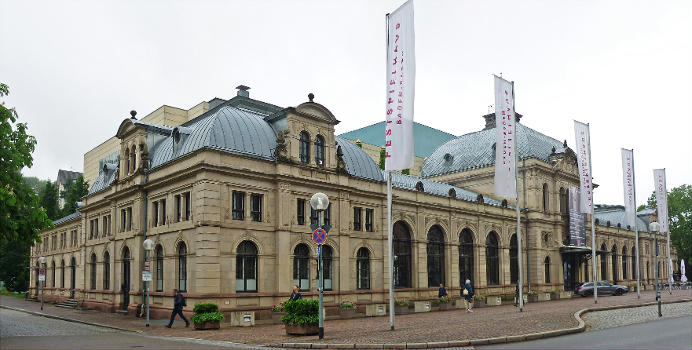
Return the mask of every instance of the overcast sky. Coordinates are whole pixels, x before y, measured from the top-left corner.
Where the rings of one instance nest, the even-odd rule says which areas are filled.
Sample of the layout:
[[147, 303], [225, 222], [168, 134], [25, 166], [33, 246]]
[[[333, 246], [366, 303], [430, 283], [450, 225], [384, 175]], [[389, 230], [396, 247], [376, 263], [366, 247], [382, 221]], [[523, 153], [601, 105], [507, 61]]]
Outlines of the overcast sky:
[[[235, 95], [234, 87], [242, 83], [251, 87], [249, 96], [284, 107], [306, 102], [309, 91], [341, 121], [336, 130], [340, 134], [384, 119], [385, 73], [385, 16], [404, 1], [111, 1], [0, 1], [0, 80], [10, 86], [11, 95], [5, 99], [6, 105], [16, 107], [21, 119], [38, 140], [33, 167], [24, 174], [55, 180], [58, 169], [83, 170], [83, 154], [115, 134], [119, 124], [133, 108], [142, 116], [165, 104], [186, 109], [212, 97], [229, 98]], [[643, 203], [653, 190], [653, 168], [667, 168], [668, 189], [692, 181], [692, 86], [692, 1], [672, 1], [426, 1], [415, 1], [416, 56], [417, 63], [415, 121], [458, 135], [479, 130], [485, 125], [481, 117], [493, 102], [493, 72], [515, 82], [517, 112], [524, 115], [523, 124], [574, 146], [573, 118], [591, 124], [594, 181], [600, 185], [594, 196], [597, 203], [623, 204], [620, 147], [634, 148], [638, 204]]]

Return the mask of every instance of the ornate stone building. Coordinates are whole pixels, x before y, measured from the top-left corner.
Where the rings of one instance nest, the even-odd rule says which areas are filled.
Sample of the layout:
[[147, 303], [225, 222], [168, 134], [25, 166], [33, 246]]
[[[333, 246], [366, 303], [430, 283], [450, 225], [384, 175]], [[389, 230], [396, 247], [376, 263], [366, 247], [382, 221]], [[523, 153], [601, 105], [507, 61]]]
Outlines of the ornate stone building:
[[[386, 301], [389, 278], [394, 278], [398, 299], [432, 299], [443, 282], [456, 296], [464, 279], [471, 278], [479, 295], [512, 295], [517, 275], [516, 223], [514, 203], [492, 197], [494, 125], [489, 115], [484, 130], [443, 141], [428, 157], [419, 159], [412, 175], [393, 174], [394, 259], [394, 277], [387, 273], [386, 186], [383, 171], [378, 167], [379, 145], [357, 142], [335, 135], [334, 128], [340, 121], [324, 106], [311, 100], [294, 107], [283, 108], [250, 98], [246, 87], [241, 86], [237, 96], [229, 100], [213, 99], [179, 115], [178, 119], [166, 117], [164, 107], [139, 121], [133, 116], [123, 121], [112, 139], [86, 154], [85, 165], [99, 164], [98, 172], [85, 169], [95, 179], [78, 212], [55, 222], [55, 227], [42, 233], [43, 242], [32, 249], [31, 263], [38, 268], [38, 258], [45, 255], [47, 267], [46, 299], [50, 300], [77, 299], [86, 307], [109, 311], [135, 309], [143, 302], [141, 275], [145, 258], [142, 242], [148, 237], [157, 243], [152, 253], [152, 314], [156, 317], [170, 313], [173, 287], [185, 292], [189, 303], [216, 302], [224, 311], [255, 310], [257, 319], [267, 319], [272, 305], [285, 299], [295, 283], [310, 297], [316, 294], [317, 277], [316, 250], [309, 229], [316, 218], [308, 203], [313, 193], [324, 192], [331, 200], [323, 220], [332, 227], [324, 248], [326, 303], [330, 308], [347, 299], [362, 305]], [[519, 190], [523, 199], [522, 229], [527, 245], [524, 267], [528, 290], [539, 291], [570, 289], [587, 278], [590, 249], [569, 246], [566, 222], [566, 189], [578, 185], [575, 156], [565, 144], [518, 123], [520, 167]], [[631, 261], [634, 232], [625, 226], [621, 208], [599, 208], [597, 232], [602, 278], [632, 285], [634, 276]], [[641, 250], [644, 281], [650, 284], [649, 263], [653, 264], [651, 239], [643, 233]], [[649, 217], [640, 216], [640, 230], [644, 232]], [[32, 292], [37, 292], [37, 273], [32, 275]]]

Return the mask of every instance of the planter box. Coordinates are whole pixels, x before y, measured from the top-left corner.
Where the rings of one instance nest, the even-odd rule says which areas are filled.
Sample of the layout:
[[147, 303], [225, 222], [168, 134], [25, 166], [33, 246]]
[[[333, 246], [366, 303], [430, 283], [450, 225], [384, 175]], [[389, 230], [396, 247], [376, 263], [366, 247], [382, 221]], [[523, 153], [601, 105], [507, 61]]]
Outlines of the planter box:
[[285, 324], [285, 331], [287, 335], [295, 335], [302, 336], [311, 335], [315, 335], [319, 333], [319, 325], [291, 325]]
[[220, 327], [220, 322], [218, 321], [205, 321], [207, 322], [199, 323], [194, 323], [194, 326], [195, 330], [204, 330], [219, 329]]
[[407, 305], [403, 305], [401, 306], [395, 305], [395, 315], [401, 315], [408, 314], [409, 312], [409, 308]]
[[[451, 302], [443, 303], [441, 302], [439, 305], [439, 307], [440, 311], [444, 311], [453, 309], [453, 302], [449, 301]], [[461, 302], [462, 304], [464, 303], [462, 302]]]
[[475, 300], [474, 299], [473, 304], [475, 308], [480, 308], [485, 306], [486, 304], [485, 300]]
[[568, 299], [572, 297], [573, 293], [572, 291], [561, 291], [560, 294], [560, 299]]
[[431, 310], [431, 302], [429, 301], [417, 301], [415, 302], [414, 303], [414, 311], [415, 313], [426, 312], [430, 312]]
[[560, 295], [556, 293], [555, 294], [551, 293], [550, 296], [550, 300], [558, 300], [560, 299]]
[[280, 318], [284, 315], [286, 315], [286, 312], [272, 312], [272, 320], [273, 324], [280, 324], [281, 322]]
[[501, 297], [497, 296], [490, 296], [486, 298], [486, 305], [491, 306], [498, 306], [502, 304], [501, 299]]
[[345, 319], [357, 317], [356, 309], [344, 309], [340, 308], [339, 310], [339, 314], [342, 319]]
[[387, 305], [385, 304], [369, 304], [367, 305], [366, 306], [366, 313], [365, 311], [366, 316], [383, 316], [387, 315]]
[[538, 293], [538, 301], [549, 301], [550, 299], [550, 293]]
[[528, 297], [528, 302], [537, 302], [538, 300], [538, 295], [530, 295], [526, 296]]

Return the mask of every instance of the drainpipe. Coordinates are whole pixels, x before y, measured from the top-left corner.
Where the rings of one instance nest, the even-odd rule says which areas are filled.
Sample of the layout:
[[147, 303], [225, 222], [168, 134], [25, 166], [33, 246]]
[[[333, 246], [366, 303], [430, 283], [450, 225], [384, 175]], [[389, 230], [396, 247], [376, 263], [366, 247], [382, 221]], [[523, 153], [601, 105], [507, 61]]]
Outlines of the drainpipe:
[[[145, 187], [148, 183], [148, 169], [143, 168], [144, 174], [144, 182], [143, 186], [144, 190], [143, 199], [144, 203], [143, 218], [144, 223], [143, 226], [143, 233], [141, 241], [139, 245], [139, 249], [143, 249], [143, 244], [147, 237], [148, 219], [147, 215], [148, 211], [148, 192]], [[142, 308], [140, 312], [143, 313], [145, 305], [147, 301], [145, 296], [146, 292], [144, 284], [151, 282], [142, 282]], [[140, 265], [140, 280], [141, 278], [141, 271], [143, 271], [144, 265], [144, 260]], [[146, 258], [146, 251], [145, 253], [145, 260]]]
[[[529, 247], [528, 230], [529, 232], [528, 217], [528, 205], [525, 212], [525, 227], [524, 232], [525, 236], [526, 256], [527, 284], [528, 292], [531, 293], [530, 271]], [[523, 174], [522, 178], [523, 188], [523, 202], [525, 206], [527, 202], [526, 195], [526, 176], [525, 159], [523, 159], [522, 162]]]

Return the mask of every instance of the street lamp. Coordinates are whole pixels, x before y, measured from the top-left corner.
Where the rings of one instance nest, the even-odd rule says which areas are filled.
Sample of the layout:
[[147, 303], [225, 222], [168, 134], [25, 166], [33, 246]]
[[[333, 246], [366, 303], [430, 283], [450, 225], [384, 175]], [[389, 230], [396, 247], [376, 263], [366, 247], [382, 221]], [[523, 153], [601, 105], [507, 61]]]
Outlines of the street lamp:
[[45, 263], [46, 259], [45, 256], [40, 256], [42, 257], [39, 257], [40, 268], [39, 273], [39, 277], [41, 289], [41, 305], [40, 309], [43, 310], [44, 302], [45, 277]]
[[[324, 281], [323, 278], [323, 261], [321, 251], [321, 243], [318, 247], [318, 274], [319, 284], [318, 288], [319, 294], [319, 334], [319, 339], [323, 339], [324, 335], [324, 315], [323, 292]], [[317, 224], [318, 228], [321, 228], [322, 224], [321, 216], [323, 211], [327, 209], [329, 205], [329, 200], [326, 194], [319, 192], [311, 196], [310, 203], [311, 207], [316, 211], [317, 217]]]
[[143, 275], [143, 280], [145, 284], [146, 297], [145, 301], [146, 307], [146, 327], [150, 327], [149, 316], [149, 282], [151, 281], [150, 260], [151, 252], [153, 249], [155, 244], [153, 240], [147, 238], [143, 243], [143, 247], [145, 251], [145, 262], [144, 269], [145, 273]]
[[651, 222], [649, 225], [649, 233], [654, 236], [655, 254], [654, 268], [655, 270], [655, 288], [656, 298], [658, 306], [658, 316], [662, 318], [661, 307], [661, 297], [659, 287], [658, 264], [658, 257], [659, 251], [658, 242], [657, 238], [659, 233], [660, 228], [660, 224], [656, 222]]

